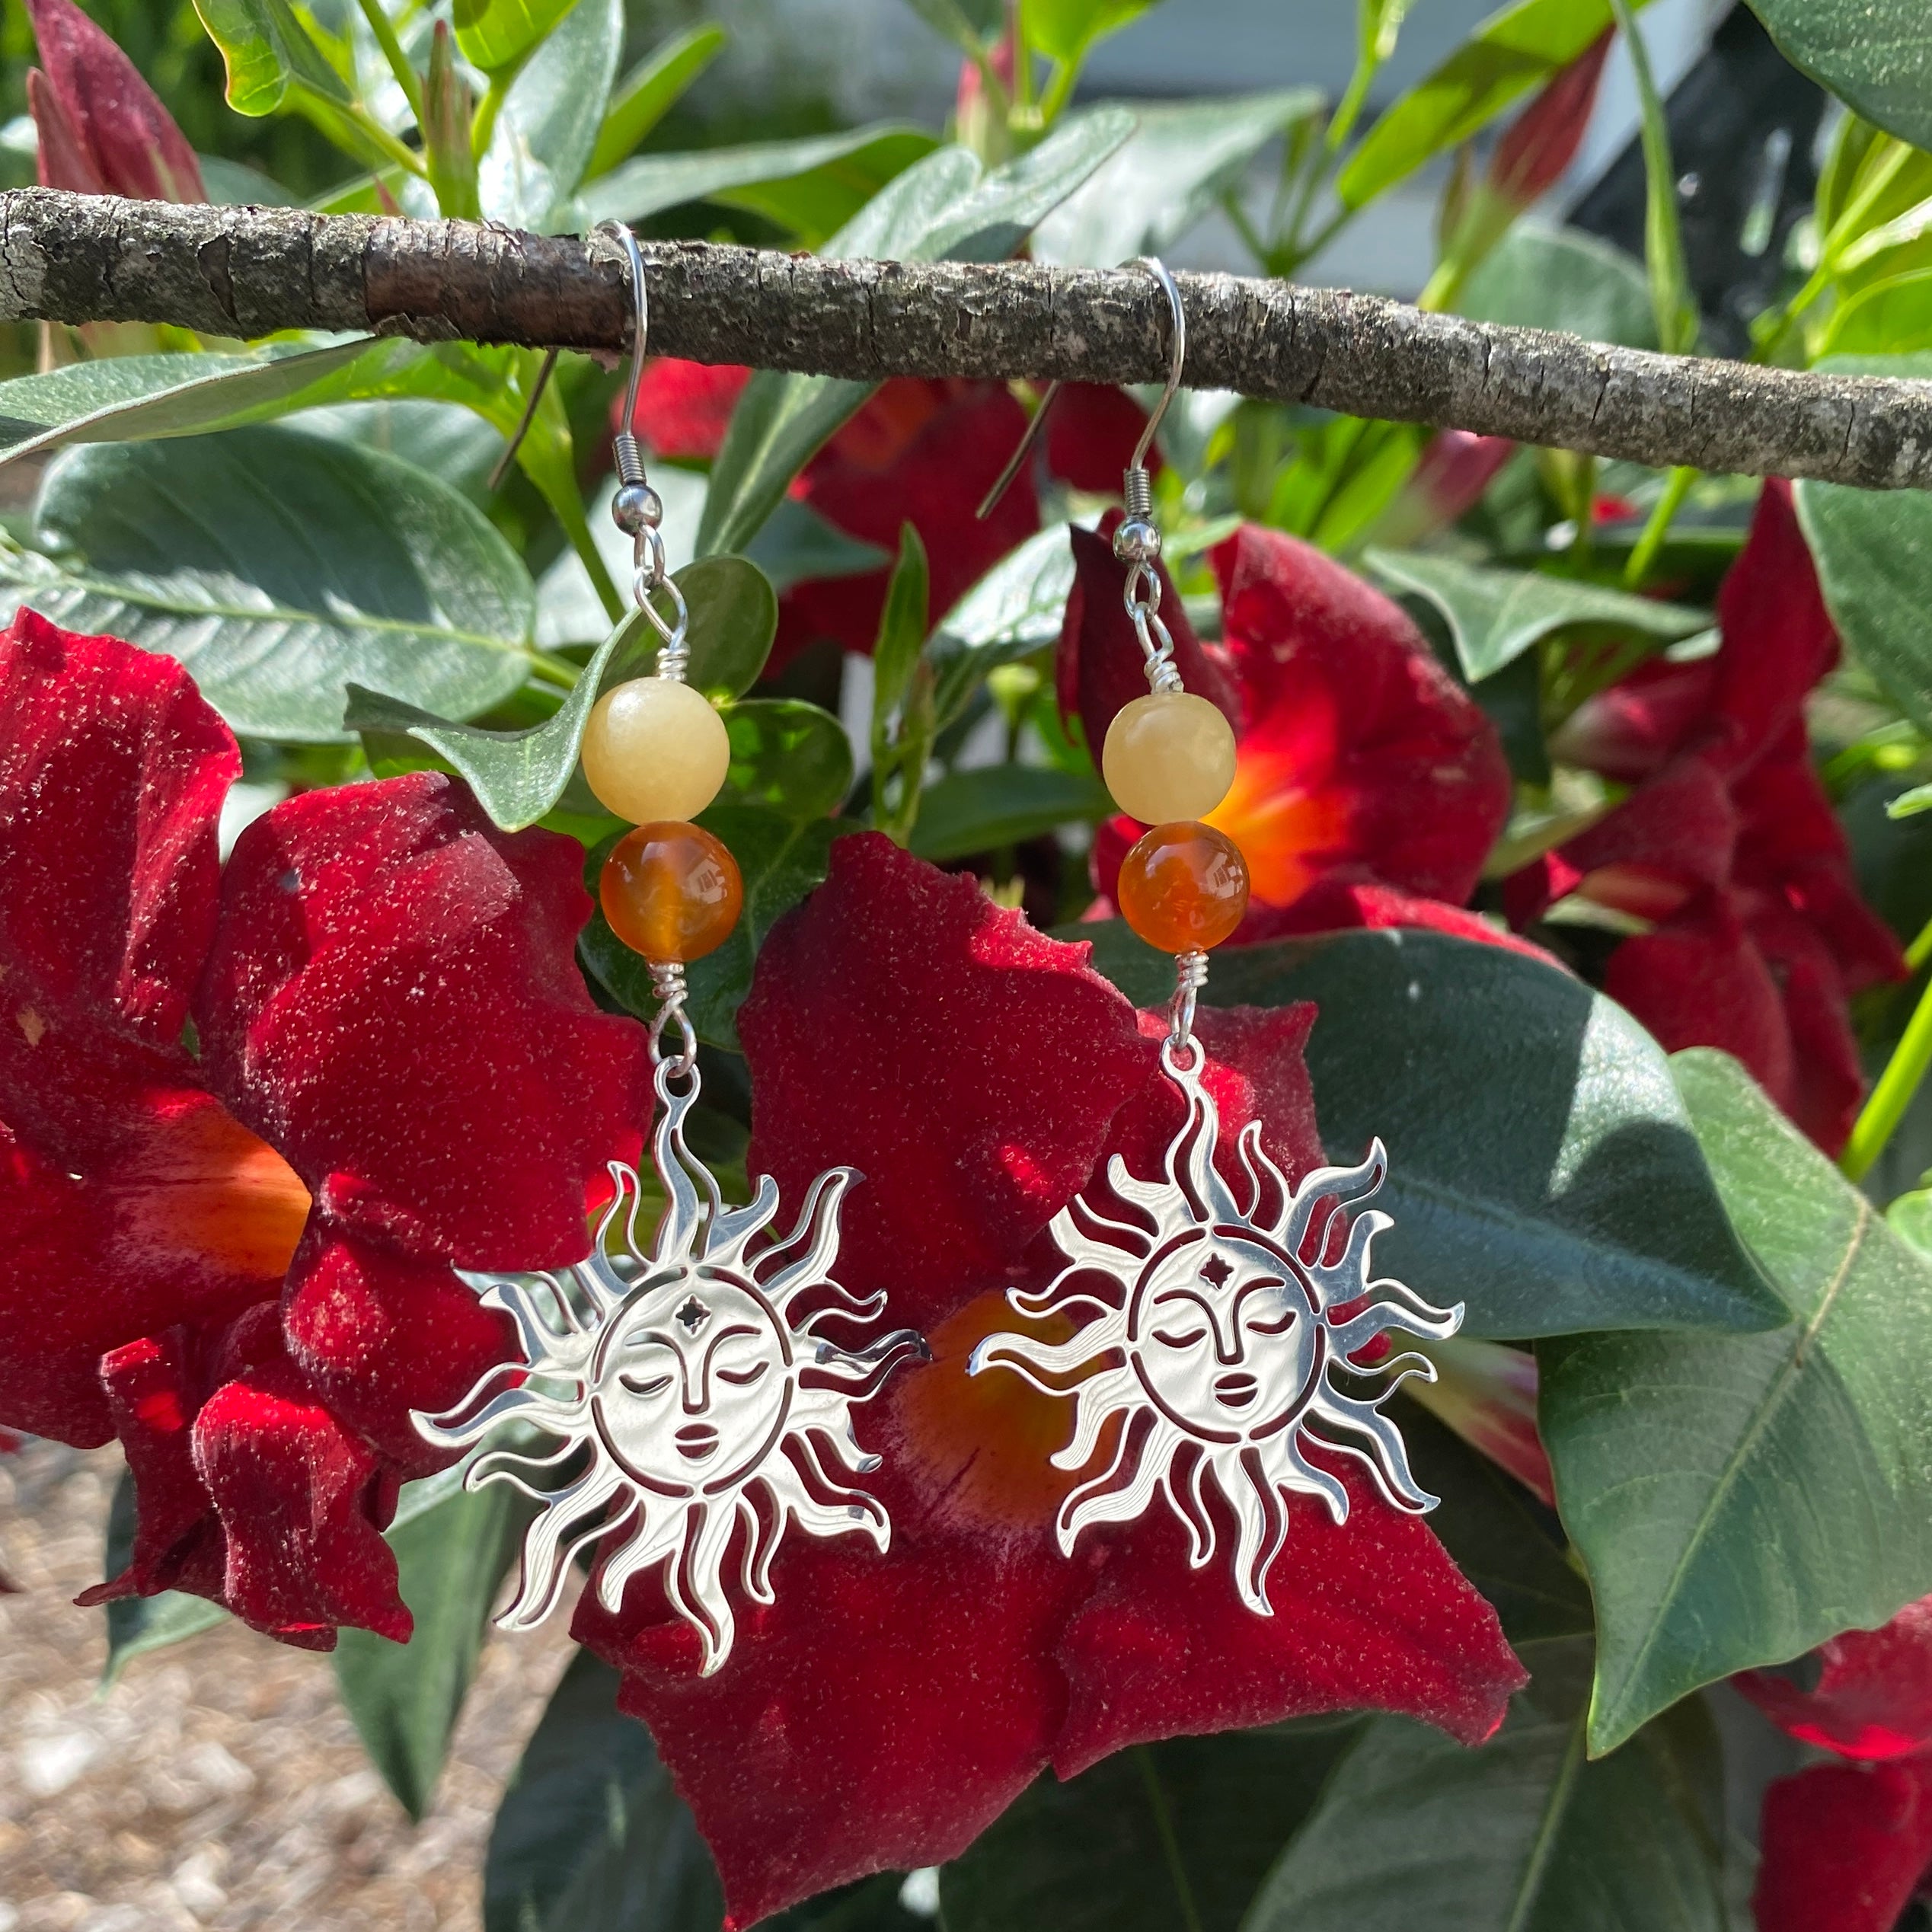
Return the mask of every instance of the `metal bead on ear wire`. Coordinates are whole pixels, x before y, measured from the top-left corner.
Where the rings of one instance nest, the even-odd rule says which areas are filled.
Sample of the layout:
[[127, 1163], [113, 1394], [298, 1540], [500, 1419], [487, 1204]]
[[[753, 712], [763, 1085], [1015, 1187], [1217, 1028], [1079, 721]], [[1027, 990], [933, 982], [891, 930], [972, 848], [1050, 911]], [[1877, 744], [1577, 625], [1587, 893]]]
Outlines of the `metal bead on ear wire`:
[[[850, 1346], [820, 1330], [876, 1321], [886, 1298], [853, 1295], [835, 1280], [841, 1203], [859, 1173], [841, 1166], [816, 1178], [793, 1233], [774, 1238], [779, 1190], [761, 1177], [749, 1206], [732, 1207], [686, 1136], [701, 1082], [686, 969], [728, 937], [742, 909], [742, 884], [728, 850], [688, 816], [711, 801], [723, 781], [729, 745], [715, 710], [682, 681], [689, 654], [685, 602], [665, 569], [661, 500], [648, 484], [631, 423], [648, 326], [642, 255], [628, 229], [621, 229], [635, 306], [634, 350], [613, 515], [635, 543], [637, 603], [661, 639], [656, 673], [607, 691], [594, 709], [583, 758], [597, 796], [618, 814], [649, 817], [616, 843], [601, 873], [599, 897], [612, 930], [647, 960], [658, 1007], [648, 1033], [657, 1115], [650, 1154], [664, 1212], [647, 1236], [638, 1174], [614, 1163], [615, 1198], [586, 1260], [549, 1273], [467, 1275], [484, 1302], [514, 1319], [521, 1348], [445, 1413], [415, 1413], [417, 1432], [439, 1448], [475, 1449], [507, 1424], [526, 1432], [470, 1462], [465, 1487], [506, 1480], [544, 1506], [526, 1534], [520, 1589], [500, 1624], [528, 1628], [548, 1614], [564, 1594], [576, 1555], [601, 1543], [595, 1587], [605, 1608], [617, 1612], [634, 1577], [657, 1569], [672, 1609], [697, 1634], [705, 1676], [727, 1662], [737, 1630], [727, 1559], [736, 1550], [736, 1589], [755, 1603], [774, 1601], [773, 1560], [790, 1529], [824, 1538], [857, 1533], [883, 1551], [892, 1533], [886, 1509], [856, 1480], [879, 1466], [854, 1436], [851, 1410], [925, 1343], [909, 1329]], [[710, 768], [679, 751], [680, 738], [712, 731], [726, 749]], [[564, 1480], [543, 1488], [529, 1480], [563, 1471]], [[651, 600], [668, 591], [669, 619]]]
[[1176, 958], [1176, 987], [1161, 1065], [1186, 1107], [1158, 1177], [1136, 1176], [1116, 1156], [1103, 1187], [1078, 1197], [1052, 1221], [1049, 1234], [1068, 1264], [1042, 1294], [1009, 1290], [1008, 1301], [1023, 1317], [1081, 1320], [1070, 1340], [1020, 1331], [990, 1334], [969, 1359], [971, 1375], [1002, 1368], [1075, 1405], [1073, 1435], [1052, 1462], [1071, 1472], [1108, 1460], [1075, 1488], [1059, 1511], [1055, 1529], [1065, 1554], [1090, 1527], [1137, 1519], [1161, 1496], [1188, 1532], [1191, 1567], [1210, 1562], [1228, 1518], [1235, 1528], [1232, 1579], [1240, 1600], [1257, 1615], [1272, 1615], [1267, 1573], [1289, 1538], [1288, 1494], [1317, 1497], [1339, 1523], [1349, 1514], [1350, 1494], [1330, 1465], [1338, 1455], [1362, 1464], [1388, 1502], [1410, 1512], [1434, 1506], [1410, 1472], [1401, 1437], [1382, 1406], [1403, 1378], [1435, 1375], [1426, 1358], [1410, 1355], [1380, 1365], [1385, 1385], [1372, 1397], [1349, 1393], [1356, 1352], [1392, 1330], [1439, 1339], [1455, 1332], [1463, 1311], [1435, 1309], [1398, 1282], [1372, 1276], [1369, 1247], [1389, 1218], [1372, 1209], [1344, 1216], [1378, 1192], [1387, 1168], [1379, 1140], [1359, 1167], [1320, 1169], [1292, 1186], [1261, 1147], [1261, 1122], [1250, 1122], [1237, 1143], [1243, 1180], [1231, 1184], [1218, 1165], [1221, 1124], [1193, 1023], [1212, 948], [1234, 934], [1247, 907], [1248, 870], [1235, 842], [1200, 819], [1222, 802], [1235, 772], [1234, 735], [1217, 708], [1183, 690], [1170, 633], [1161, 618], [1160, 539], [1145, 460], [1183, 372], [1186, 326], [1178, 289], [1161, 263], [1144, 261], [1168, 295], [1172, 322], [1169, 380], [1124, 477], [1126, 512], [1113, 546], [1127, 571], [1124, 599], [1145, 659], [1150, 695], [1123, 707], [1109, 729], [1101, 759], [1109, 788], [1126, 810], [1153, 824], [1123, 861], [1116, 895], [1121, 915], [1138, 936]]

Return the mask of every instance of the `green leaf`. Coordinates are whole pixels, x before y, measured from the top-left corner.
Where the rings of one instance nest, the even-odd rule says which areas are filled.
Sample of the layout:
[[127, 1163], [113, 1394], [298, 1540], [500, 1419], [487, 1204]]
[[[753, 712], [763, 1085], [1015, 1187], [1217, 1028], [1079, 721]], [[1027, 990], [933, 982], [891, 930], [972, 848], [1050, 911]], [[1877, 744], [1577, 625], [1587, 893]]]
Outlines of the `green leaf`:
[[[1217, 956], [1204, 998], [1212, 1004], [1276, 1005], [1312, 999], [1320, 1010], [1307, 1055], [1324, 1142], [1333, 1159], [1353, 1162], [1378, 1134], [1388, 1146], [1391, 1170], [1382, 1199], [1396, 1226], [1379, 1240], [1378, 1260], [1433, 1302], [1466, 1302], [1467, 1334], [1511, 1338], [1622, 1328], [1755, 1329], [1784, 1319], [1784, 1308], [1733, 1235], [1661, 1050], [1624, 1011], [1558, 969], [1502, 948], [1416, 931], [1359, 932], [1243, 948]], [[1094, 941], [1095, 963], [1143, 1008], [1164, 1003], [1173, 988], [1172, 965], [1113, 921], [1068, 928], [1064, 936]]]
[[979, 32], [958, 4], [958, 0], [906, 0], [912, 10], [936, 33], [953, 44], [968, 59], [982, 62], [986, 58], [986, 46]]
[[330, 100], [346, 104], [352, 97], [346, 83], [322, 53], [286, 0], [193, 0], [203, 29], [221, 51], [227, 71], [227, 104], [244, 116], [260, 118], [282, 107], [292, 85], [302, 85]]
[[[749, 989], [758, 950], [771, 925], [825, 877], [831, 845], [838, 836], [859, 829], [848, 822], [822, 819], [802, 821], [767, 806], [720, 803], [702, 814], [698, 821], [730, 848], [744, 880], [744, 904], [739, 921], [724, 946], [688, 968], [689, 1012], [701, 1039], [711, 1045], [739, 1050], [734, 1016]], [[656, 1006], [646, 963], [617, 938], [598, 911], [578, 942], [583, 961], [604, 989], [625, 1009], [643, 1017], [654, 1014]], [[589, 852], [585, 875], [594, 896], [602, 865], [615, 835]]]
[[[135, 1657], [182, 1642], [230, 1621], [228, 1614], [221, 1605], [184, 1592], [166, 1590], [155, 1595], [111, 1600], [104, 1605], [108, 1646], [100, 1682], [102, 1691], [111, 1687]], [[102, 1574], [110, 1579], [120, 1575], [131, 1559], [136, 1524], [136, 1491], [131, 1474], [123, 1470], [117, 1480], [110, 1502]]]
[[1694, 350], [1700, 326], [1687, 264], [1678, 214], [1677, 171], [1673, 161], [1664, 105], [1655, 84], [1645, 43], [1635, 22], [1633, 0], [1611, 0], [1633, 73], [1641, 110], [1641, 139], [1646, 166], [1646, 265], [1659, 343], [1665, 353], [1685, 354]]
[[1439, 153], [1461, 144], [1582, 53], [1613, 24], [1610, 0], [1520, 0], [1484, 19], [1454, 54], [1388, 108], [1337, 177], [1337, 192], [1347, 207], [1360, 208]]
[[1688, 1691], [1741, 1669], [1789, 1660], [1840, 1630], [1877, 1627], [1905, 1602], [1932, 1592], [1932, 1415], [1924, 1400], [1924, 1336], [1932, 1330], [1932, 1265], [1889, 1228], [1874, 1209], [1726, 1056], [1702, 1049], [1677, 1055], [1674, 1068], [1726, 1208], [1782, 1298], [1787, 1325], [1775, 1333], [1713, 1340], [1677, 1336], [1585, 1336], [1542, 1348], [1540, 1419], [1564, 1520], [1592, 1580], [1601, 1643], [1590, 1726], [1592, 1748], [1608, 1751]]
[[929, 571], [924, 544], [913, 524], [902, 525], [898, 554], [881, 612], [873, 654], [873, 737], [876, 746], [887, 721], [902, 703], [926, 638], [929, 616]]
[[1152, 0], [1022, 0], [1022, 14], [1027, 38], [1035, 51], [1060, 62], [1078, 65], [1094, 44], [1127, 25], [1148, 9]]
[[1231, 1928], [1289, 1834], [1317, 1801], [1324, 1780], [1359, 1732], [1360, 1720], [1329, 1719], [1214, 1737], [1183, 1739], [1121, 1752], [1065, 1784], [1049, 1775], [1037, 1780], [960, 1858], [940, 1868], [940, 1902], [946, 1932], [1175, 1932], [1179, 1927]]
[[[1076, 189], [1132, 133], [1134, 117], [1118, 107], [1102, 107], [1068, 119], [1027, 155], [982, 177], [976, 158], [957, 145], [940, 148], [900, 174], [826, 244], [822, 252], [835, 258], [994, 260], [1010, 254], [1048, 212]], [[741, 395], [713, 473], [696, 546], [700, 554], [745, 548], [807, 461], [873, 392], [868, 383], [765, 372], [755, 375]]]
[[876, 545], [854, 540], [802, 500], [787, 496], [761, 527], [744, 554], [762, 570], [780, 596], [797, 583], [867, 574], [885, 567], [893, 561], [890, 553]]
[[1921, 1190], [1904, 1193], [1893, 1200], [1886, 1209], [1886, 1218], [1889, 1226], [1908, 1245], [1923, 1257], [1932, 1260], [1932, 1190]]
[[726, 46], [729, 37], [723, 27], [704, 24], [671, 37], [632, 70], [615, 88], [584, 173], [587, 180], [602, 176], [624, 161]]
[[484, 216], [509, 226], [541, 233], [584, 225], [582, 209], [574, 199], [591, 158], [621, 57], [624, 31], [624, 0], [576, 0], [576, 4], [524, 65], [506, 92], [478, 171], [478, 190]]
[[1716, 1730], [1700, 1708], [1676, 1712], [1611, 1758], [1594, 1764], [1585, 1759], [1582, 1708], [1589, 1672], [1588, 1642], [1561, 1639], [1524, 1646], [1534, 1680], [1516, 1698], [1499, 1735], [1475, 1752], [1411, 1720], [1382, 1716], [1368, 1724], [1331, 1777], [1314, 1812], [1269, 1876], [1241, 1924], [1241, 1932], [1411, 1932], [1417, 1926], [1453, 1926], [1458, 1932], [1726, 1932], [1722, 1886], [1723, 1768]]
[[1797, 485], [1798, 510], [1831, 615], [1851, 653], [1877, 679], [1889, 695], [1921, 726], [1932, 730], [1932, 631], [1928, 631], [1925, 615], [1932, 599], [1932, 497], [1920, 491], [1869, 491], [1806, 480]]
[[1471, 564], [1448, 554], [1378, 551], [1366, 552], [1365, 560], [1387, 583], [1425, 598], [1441, 612], [1448, 626], [1463, 673], [1473, 683], [1490, 677], [1549, 636], [1579, 625], [1608, 626], [1666, 641], [1681, 639], [1709, 628], [1710, 613], [1655, 601], [1583, 581]]
[[1087, 181], [1040, 223], [1033, 252], [1036, 259], [1074, 266], [1112, 266], [1132, 257], [1168, 250], [1212, 209], [1224, 189], [1238, 184], [1254, 154], [1268, 141], [1320, 109], [1323, 97], [1314, 88], [1292, 88], [1140, 108], [1136, 132]]
[[716, 1932], [723, 1915], [722, 1894], [710, 1854], [642, 1724], [617, 1710], [618, 1674], [588, 1651], [577, 1652], [525, 1750], [492, 1829], [484, 1873], [484, 1932]]
[[1822, 345], [1828, 356], [1851, 355], [1870, 356], [1932, 349], [1932, 270], [1921, 270], [1883, 279], [1854, 294], [1834, 312]]
[[457, 1488], [433, 1507], [398, 1522], [388, 1534], [399, 1565], [399, 1591], [414, 1618], [414, 1630], [406, 1646], [362, 1630], [345, 1628], [340, 1633], [334, 1661], [340, 1695], [373, 1764], [412, 1819], [420, 1821], [430, 1806], [481, 1649], [494, 1595], [510, 1560], [531, 1505], [501, 1484], [471, 1494]]
[[1010, 764], [953, 771], [924, 787], [911, 847], [921, 857], [940, 863], [1021, 842], [1074, 822], [1092, 822], [1111, 815], [1116, 808], [1098, 779], [1045, 766]]
[[992, 670], [1050, 647], [1058, 640], [1075, 575], [1067, 525], [1059, 523], [1039, 532], [996, 564], [956, 604], [928, 645], [927, 655], [936, 675], [935, 714], [940, 730], [964, 712], [973, 692]]
[[1932, 784], [1924, 784], [1911, 787], [1888, 801], [1885, 808], [1888, 819], [1898, 819], [1914, 816], [1932, 809]]
[[[652, 674], [656, 659], [660, 634], [643, 612], [634, 612], [621, 621], [588, 663], [560, 708], [538, 725], [519, 730], [493, 730], [458, 723], [357, 683], [349, 685], [346, 727], [378, 739], [408, 737], [429, 748], [467, 780], [494, 822], [508, 830], [520, 829], [547, 816], [560, 801], [576, 768], [583, 732], [598, 698], [619, 682]], [[691, 656], [686, 681], [717, 702], [733, 697], [756, 681], [776, 631], [776, 597], [756, 567], [737, 557], [701, 560], [672, 574], [689, 609]], [[668, 619], [670, 602], [659, 592], [659, 606]]]
[[1518, 226], [1472, 272], [1456, 303], [1457, 311], [1472, 320], [1543, 328], [1640, 350], [1658, 347], [1656, 320], [1643, 267], [1621, 250], [1581, 231]]
[[0, 579], [39, 612], [70, 628], [117, 635], [178, 658], [238, 733], [303, 742], [343, 742], [343, 707], [350, 682], [388, 690], [442, 717], [471, 717], [517, 691], [529, 675], [535, 590], [519, 558], [480, 512], [439, 480], [392, 457], [276, 426], [172, 442], [97, 445], [67, 451], [49, 468], [36, 509], [34, 542], [61, 560], [29, 554], [0, 557]]
[[666, 209], [705, 200], [751, 209], [792, 227], [802, 226], [819, 238], [835, 231], [905, 170], [936, 150], [932, 137], [915, 128], [885, 122], [822, 136], [637, 157], [589, 184], [581, 198], [588, 219], [638, 224]]
[[838, 718], [817, 705], [796, 699], [756, 699], [739, 701], [724, 714], [731, 746], [726, 800], [770, 807], [797, 820], [825, 819], [838, 810], [851, 791], [854, 778], [851, 745]]
[[1750, 0], [1750, 5], [1786, 56], [1867, 119], [1918, 148], [1932, 148], [1932, 21], [1921, 0]]
[[548, 34], [580, 0], [455, 0], [454, 22], [458, 45], [467, 59], [487, 73], [495, 74], [512, 67]]

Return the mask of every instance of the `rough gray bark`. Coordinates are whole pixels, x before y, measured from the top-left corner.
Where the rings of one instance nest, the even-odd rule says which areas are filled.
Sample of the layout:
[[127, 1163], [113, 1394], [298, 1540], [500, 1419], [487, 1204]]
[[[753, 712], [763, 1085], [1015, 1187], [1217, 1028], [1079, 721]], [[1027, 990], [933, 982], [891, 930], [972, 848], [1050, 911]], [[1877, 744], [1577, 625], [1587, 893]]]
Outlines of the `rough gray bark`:
[[[1180, 276], [1189, 322], [1188, 385], [1499, 436], [1661, 466], [1816, 477], [1883, 489], [1932, 485], [1932, 383], [1835, 377], [1631, 351], [1543, 331], [1482, 324], [1353, 293], [1221, 275]], [[164, 205], [32, 189], [0, 196], [0, 319], [148, 321], [247, 338], [286, 328], [353, 331], [608, 351], [628, 345], [630, 310], [619, 253], [608, 243], [516, 234], [469, 224], [315, 215], [299, 210]], [[1154, 282], [1141, 271], [1069, 271], [1021, 262], [981, 266], [841, 260], [694, 242], [644, 244], [655, 352], [867, 381], [902, 374], [1135, 383], [1164, 374], [1166, 306]]]

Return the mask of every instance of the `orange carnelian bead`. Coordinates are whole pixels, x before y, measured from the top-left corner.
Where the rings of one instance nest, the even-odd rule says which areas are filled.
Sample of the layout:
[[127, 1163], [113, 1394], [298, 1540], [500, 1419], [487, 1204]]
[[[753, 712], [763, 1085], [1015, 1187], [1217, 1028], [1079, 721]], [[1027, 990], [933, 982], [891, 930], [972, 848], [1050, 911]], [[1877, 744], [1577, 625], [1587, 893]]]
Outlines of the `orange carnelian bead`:
[[1120, 912], [1132, 930], [1149, 944], [1173, 955], [1210, 949], [1228, 938], [1241, 924], [1249, 899], [1249, 871], [1238, 847], [1223, 833], [1202, 822], [1181, 821], [1156, 826], [1142, 836], [1122, 861], [1116, 892]]
[[599, 896], [605, 916], [619, 939], [650, 961], [689, 963], [711, 953], [731, 934], [742, 909], [742, 883], [739, 868], [726, 848], [707, 830], [682, 821], [660, 821], [638, 826], [619, 841], [605, 861], [600, 876]]

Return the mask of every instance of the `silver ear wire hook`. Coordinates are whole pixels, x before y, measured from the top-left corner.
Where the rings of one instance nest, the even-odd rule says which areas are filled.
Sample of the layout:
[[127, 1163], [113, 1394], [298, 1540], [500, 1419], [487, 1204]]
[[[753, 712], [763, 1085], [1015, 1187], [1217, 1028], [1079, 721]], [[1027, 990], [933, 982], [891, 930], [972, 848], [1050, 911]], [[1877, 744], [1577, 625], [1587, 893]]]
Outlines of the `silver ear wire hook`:
[[[650, 485], [634, 427], [648, 343], [649, 307], [644, 261], [637, 241], [628, 226], [614, 220], [599, 224], [596, 232], [618, 241], [624, 252], [632, 302], [634, 329], [621, 427], [612, 440], [619, 487], [612, 503], [612, 517], [618, 527], [634, 540], [634, 599], [663, 640], [656, 670], [659, 679], [682, 681], [688, 659], [688, 610], [682, 592], [667, 571], [661, 529], [663, 507], [660, 496]], [[675, 608], [675, 618], [667, 624], [651, 599], [653, 591], [666, 592]]]
[[[1158, 257], [1142, 256], [1121, 266], [1143, 268], [1154, 276], [1168, 299], [1170, 314], [1169, 370], [1163, 392], [1139, 439], [1124, 480], [1128, 516], [1145, 519], [1151, 502], [1145, 464], [1160, 426], [1180, 385], [1186, 357], [1186, 333], [1184, 306], [1171, 273]], [[1049, 384], [1017, 448], [976, 513], [979, 520], [988, 517], [1010, 486], [1032, 449], [1063, 385], [1058, 378]]]

